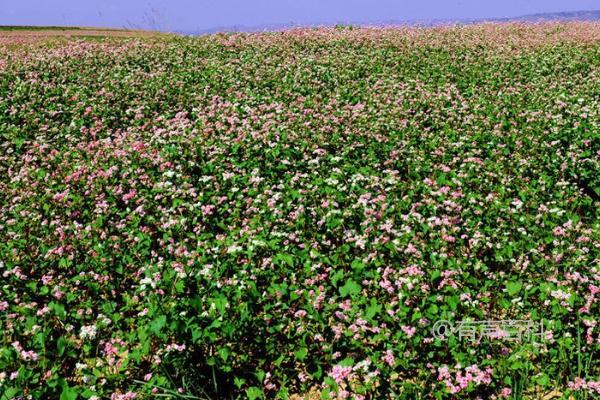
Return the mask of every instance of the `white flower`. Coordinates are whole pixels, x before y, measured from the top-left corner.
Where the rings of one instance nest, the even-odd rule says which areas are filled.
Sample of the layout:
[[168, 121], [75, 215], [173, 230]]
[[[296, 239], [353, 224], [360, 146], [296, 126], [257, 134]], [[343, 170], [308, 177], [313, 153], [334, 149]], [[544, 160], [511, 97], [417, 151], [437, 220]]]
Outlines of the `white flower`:
[[99, 313], [101, 314], [98, 314], [97, 318], [99, 322], [105, 325], [110, 325], [112, 321], [107, 317], [103, 314]]
[[227, 249], [227, 253], [235, 253], [243, 250], [243, 248], [241, 246], [237, 245], [232, 245]]
[[211, 273], [212, 266], [211, 264], [207, 264], [200, 270], [198, 274], [201, 275], [205, 276], [209, 276]]
[[571, 294], [560, 289], [554, 291], [552, 291], [551, 294], [554, 298], [567, 301], [571, 296]]
[[80, 331], [79, 336], [82, 339], [93, 339], [96, 337], [97, 329], [95, 325], [86, 325], [88, 326], [83, 326]]
[[523, 202], [519, 199], [514, 199], [512, 203], [513, 207], [514, 205], [516, 209], [521, 209], [523, 204]]
[[141, 289], [144, 290], [145, 290], [146, 286], [150, 285], [153, 289], [156, 288], [156, 283], [151, 278], [147, 277], [144, 278], [140, 280]]

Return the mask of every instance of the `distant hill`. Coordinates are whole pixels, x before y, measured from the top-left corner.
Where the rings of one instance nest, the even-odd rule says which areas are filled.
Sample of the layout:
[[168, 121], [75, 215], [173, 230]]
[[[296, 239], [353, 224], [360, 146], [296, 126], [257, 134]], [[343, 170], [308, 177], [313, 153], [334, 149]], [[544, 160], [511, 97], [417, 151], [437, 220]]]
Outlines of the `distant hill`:
[[408, 25], [423, 26], [434, 26], [450, 24], [471, 24], [485, 22], [507, 22], [514, 21], [533, 22], [556, 21], [600, 21], [600, 10], [583, 10], [581, 11], [542, 13], [525, 15], [514, 17], [500, 17], [468, 19], [440, 19], [418, 20], [390, 20], [365, 22], [347, 21], [340, 21], [333, 23], [316, 22], [307, 24], [289, 23], [269, 24], [253, 26], [239, 25], [215, 27], [211, 28], [192, 31], [181, 31], [176, 33], [191, 35], [198, 35], [215, 33], [220, 32], [249, 32], [274, 31], [298, 27], [307, 27], [329, 26], [341, 24], [346, 25], [366, 26], [381, 25], [391, 25], [404, 26]]
[[500, 21], [509, 21], [513, 20], [518, 21], [529, 21], [533, 22], [540, 21], [600, 21], [600, 10], [593, 10], [591, 11], [579, 11], [567, 12], [545, 13], [532, 14], [514, 18], [501, 18]]

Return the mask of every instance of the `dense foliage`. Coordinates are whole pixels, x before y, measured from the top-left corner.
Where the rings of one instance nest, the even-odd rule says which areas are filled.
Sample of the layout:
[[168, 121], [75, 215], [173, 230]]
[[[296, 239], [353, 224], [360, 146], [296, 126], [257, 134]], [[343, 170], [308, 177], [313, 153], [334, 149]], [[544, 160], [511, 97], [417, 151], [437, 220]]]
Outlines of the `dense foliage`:
[[[533, 398], [539, 394], [590, 399], [600, 394], [599, 331], [600, 59], [600, 25], [596, 23], [506, 24], [440, 28], [322, 28], [258, 34], [222, 34], [203, 37], [50, 41], [21, 43], [0, 39], [0, 398], [141, 400], [161, 395], [174, 398], [384, 398]], [[432, 336], [432, 323], [438, 320], [541, 320], [547, 332], [537, 341], [439, 339]]]

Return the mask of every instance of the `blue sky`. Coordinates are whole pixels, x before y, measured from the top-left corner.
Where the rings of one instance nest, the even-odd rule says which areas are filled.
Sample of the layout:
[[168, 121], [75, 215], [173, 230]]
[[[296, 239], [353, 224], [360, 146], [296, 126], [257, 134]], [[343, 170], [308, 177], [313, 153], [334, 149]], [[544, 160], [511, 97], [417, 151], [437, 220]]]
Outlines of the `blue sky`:
[[384, 20], [421, 20], [439, 18], [449, 19], [516, 16], [532, 13], [600, 9], [600, 0], [395, 0], [194, 0], [4, 0], [0, 0], [0, 25], [57, 25], [152, 28], [173, 31], [191, 31], [239, 25], [250, 26], [286, 23], [306, 24], [313, 23], [359, 22], [365, 23]]

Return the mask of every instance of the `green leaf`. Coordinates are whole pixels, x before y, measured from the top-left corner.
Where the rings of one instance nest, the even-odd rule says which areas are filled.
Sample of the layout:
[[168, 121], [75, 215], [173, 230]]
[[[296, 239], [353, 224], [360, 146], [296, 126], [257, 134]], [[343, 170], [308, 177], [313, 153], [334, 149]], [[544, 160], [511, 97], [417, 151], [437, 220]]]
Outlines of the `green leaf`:
[[362, 271], [365, 267], [365, 265], [359, 260], [354, 260], [351, 265], [352, 269], [356, 271]]
[[510, 281], [505, 284], [506, 288], [507, 291], [510, 296], [512, 296], [516, 295], [520, 291], [522, 287], [522, 283], [518, 281]]
[[437, 305], [433, 304], [427, 309], [427, 313], [430, 315], [435, 316], [438, 314], [439, 309]]
[[294, 263], [293, 262], [293, 258], [292, 256], [288, 254], [284, 254], [280, 253], [281, 254], [277, 254], [276, 259], [283, 261], [291, 267], [293, 267]]
[[457, 307], [460, 301], [459, 297], [455, 295], [453, 296], [452, 296], [447, 299], [448, 304], [452, 310], [456, 310]]
[[381, 311], [382, 307], [381, 305], [377, 303], [375, 299], [371, 299], [371, 305], [367, 308], [365, 312], [365, 316], [370, 320], [371, 319], [377, 314]]
[[150, 324], [150, 330], [157, 335], [159, 334], [162, 329], [166, 324], [167, 319], [166, 316], [162, 315], [153, 320]]
[[246, 390], [246, 394], [249, 400], [253, 400], [258, 399], [263, 397], [263, 393], [262, 390], [257, 387], [254, 386], [247, 389]]
[[360, 293], [361, 289], [361, 286], [357, 283], [351, 279], [349, 279], [343, 286], [339, 288], [340, 295], [344, 296], [345, 297], [349, 295], [354, 295]]
[[223, 360], [223, 361], [227, 361], [228, 358], [230, 353], [228, 348], [224, 347], [223, 347], [218, 350], [218, 352], [219, 354]]
[[192, 331], [192, 341], [193, 343], [197, 343], [199, 339], [203, 336], [203, 333], [201, 329], [195, 328]]
[[344, 274], [343, 270], [339, 269], [341, 270], [337, 270], [331, 277], [330, 280], [333, 285], [336, 286], [338, 281], [342, 279]]
[[56, 343], [57, 349], [57, 354], [58, 356], [62, 356], [64, 353], [66, 346], [67, 342], [65, 338], [62, 336], [57, 339], [57, 345]]
[[237, 377], [234, 377], [234, 382], [235, 386], [239, 389], [243, 386], [246, 381], [245, 379]]
[[298, 360], [302, 361], [305, 359], [308, 353], [308, 349], [306, 348], [301, 348], [293, 353]]
[[63, 388], [62, 392], [60, 396], [60, 400], [76, 400], [78, 396], [77, 389], [75, 388], [70, 388], [67, 383], [63, 387]]
[[1, 391], [0, 390], [1, 397], [0, 395], [0, 399], [11, 399], [16, 398], [20, 391], [17, 388], [13, 387], [8, 387], [10, 388], [6, 388], [3, 392]]
[[62, 304], [53, 302], [50, 302], [48, 305], [50, 309], [54, 311], [55, 315], [59, 317], [60, 318], [64, 318], [65, 316], [66, 315], [64, 306]]

